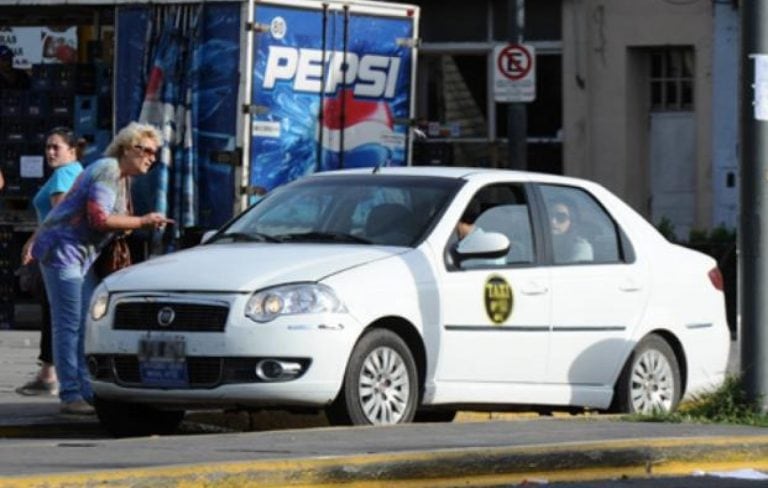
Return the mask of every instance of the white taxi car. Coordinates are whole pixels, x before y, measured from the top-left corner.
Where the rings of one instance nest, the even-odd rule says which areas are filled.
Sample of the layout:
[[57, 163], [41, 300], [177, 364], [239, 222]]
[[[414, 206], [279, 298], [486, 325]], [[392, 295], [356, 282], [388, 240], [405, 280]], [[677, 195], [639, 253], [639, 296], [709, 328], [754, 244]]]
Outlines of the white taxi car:
[[98, 417], [116, 435], [173, 431], [189, 408], [324, 408], [333, 423], [387, 424], [452, 418], [457, 409], [587, 408], [637, 412], [674, 409], [684, 395], [717, 386], [724, 379], [729, 343], [721, 275], [712, 257], [669, 243], [642, 217], [600, 185], [579, 179], [523, 172], [466, 168], [410, 168], [331, 172], [313, 175], [275, 190], [198, 246], [141, 263], [108, 277], [95, 292], [87, 326], [86, 353], [95, 392]]

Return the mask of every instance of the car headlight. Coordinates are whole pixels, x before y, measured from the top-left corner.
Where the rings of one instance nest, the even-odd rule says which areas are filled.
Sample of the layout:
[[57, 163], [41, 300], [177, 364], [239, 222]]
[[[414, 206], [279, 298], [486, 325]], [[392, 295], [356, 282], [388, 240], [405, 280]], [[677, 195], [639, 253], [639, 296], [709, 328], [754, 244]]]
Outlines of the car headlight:
[[93, 320], [98, 320], [104, 317], [108, 309], [109, 299], [109, 294], [104, 291], [97, 291], [93, 298], [91, 302], [91, 306], [90, 313]]
[[346, 308], [330, 287], [322, 284], [296, 284], [280, 286], [256, 292], [250, 297], [246, 305], [245, 315], [256, 322], [268, 322], [281, 315], [315, 313], [324, 313], [345, 312]]

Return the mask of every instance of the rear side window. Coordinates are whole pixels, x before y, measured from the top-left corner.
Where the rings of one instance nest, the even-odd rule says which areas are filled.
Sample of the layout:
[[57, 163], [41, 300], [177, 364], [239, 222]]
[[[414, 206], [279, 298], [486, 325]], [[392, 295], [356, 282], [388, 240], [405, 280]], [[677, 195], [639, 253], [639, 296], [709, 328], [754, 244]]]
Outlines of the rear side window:
[[620, 232], [617, 225], [601, 205], [587, 192], [577, 188], [553, 185], [539, 185], [544, 200], [548, 223], [548, 229], [553, 249], [553, 259], [555, 264], [591, 263], [613, 263], [622, 261]]

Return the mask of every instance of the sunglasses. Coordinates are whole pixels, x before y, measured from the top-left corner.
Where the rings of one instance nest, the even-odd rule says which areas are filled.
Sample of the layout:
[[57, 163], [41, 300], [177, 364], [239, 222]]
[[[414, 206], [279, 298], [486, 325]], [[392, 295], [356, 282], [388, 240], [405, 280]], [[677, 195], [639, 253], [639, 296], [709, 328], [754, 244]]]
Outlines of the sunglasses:
[[157, 150], [155, 149], [144, 146], [137, 144], [133, 146], [133, 148], [139, 151], [145, 156], [147, 157], [154, 158], [157, 156]]
[[556, 212], [552, 215], [553, 220], [558, 223], [562, 223], [566, 222], [570, 220], [570, 216], [568, 212], [560, 211]]

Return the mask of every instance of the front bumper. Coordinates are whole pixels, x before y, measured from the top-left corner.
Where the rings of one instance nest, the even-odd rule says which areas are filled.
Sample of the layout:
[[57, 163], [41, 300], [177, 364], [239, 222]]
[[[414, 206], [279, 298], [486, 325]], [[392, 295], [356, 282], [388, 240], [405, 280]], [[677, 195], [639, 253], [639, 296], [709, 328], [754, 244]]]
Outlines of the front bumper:
[[[179, 406], [185, 408], [243, 406], [323, 406], [333, 401], [341, 387], [349, 355], [362, 328], [349, 314], [313, 314], [284, 316], [268, 323], [256, 323], [244, 316], [243, 309], [249, 295], [208, 294], [200, 297], [183, 294], [121, 294], [110, 297], [109, 311], [100, 321], [88, 321], [86, 339], [86, 357], [91, 370], [94, 393], [106, 399]], [[148, 324], [146, 329], [118, 330], [113, 326], [116, 304], [147, 304], [157, 308], [158, 300], [165, 304], [214, 303], [226, 306], [229, 311], [223, 331], [189, 331], [182, 326], [174, 330], [164, 330], [156, 324]], [[167, 387], [143, 384], [139, 368], [139, 342], [146, 339], [156, 340], [183, 341], [185, 348], [184, 360], [189, 382], [182, 387]], [[260, 360], [274, 359], [302, 365], [300, 373], [295, 378], [270, 381], [259, 378], [255, 370]]]

